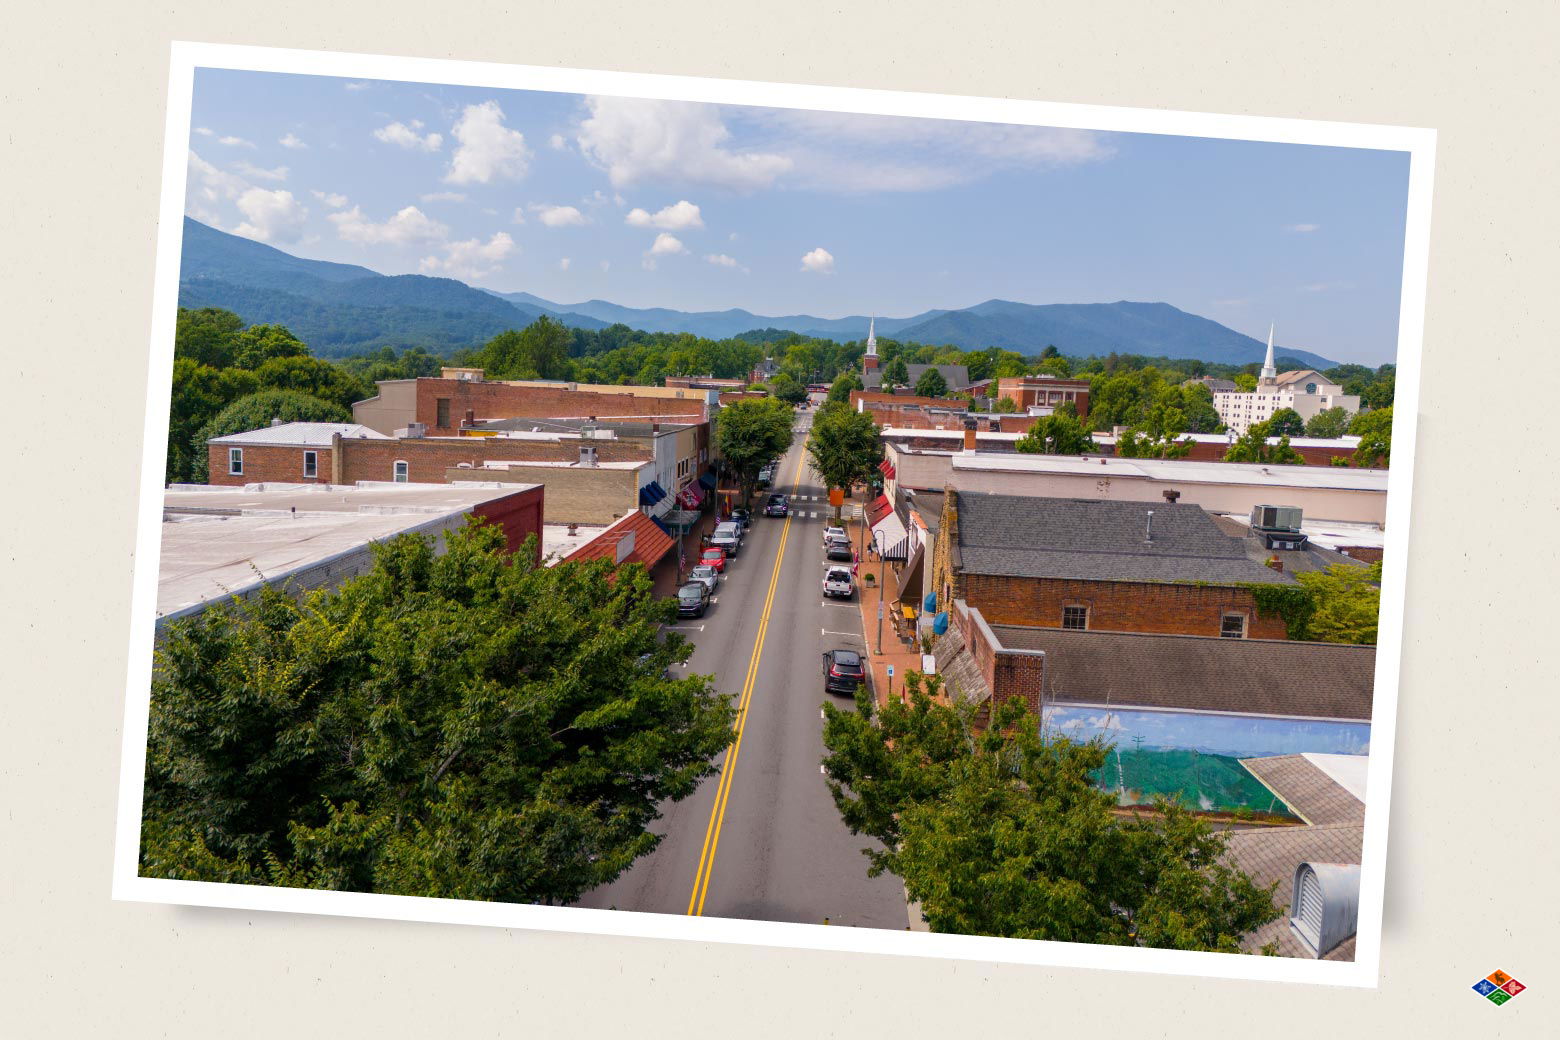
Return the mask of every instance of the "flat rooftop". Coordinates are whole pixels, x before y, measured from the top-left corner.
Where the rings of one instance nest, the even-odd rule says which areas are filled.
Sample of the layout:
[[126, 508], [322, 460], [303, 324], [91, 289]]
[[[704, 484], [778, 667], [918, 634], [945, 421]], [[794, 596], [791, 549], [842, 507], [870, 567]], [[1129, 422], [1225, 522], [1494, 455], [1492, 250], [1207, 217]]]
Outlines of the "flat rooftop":
[[320, 563], [373, 542], [465, 513], [480, 503], [539, 486], [490, 483], [440, 485], [373, 483], [356, 486], [267, 484], [228, 487], [177, 485], [165, 492], [156, 611], [163, 616]]
[[606, 525], [576, 525], [576, 531], [572, 535], [569, 531], [569, 525], [555, 524], [543, 524], [541, 540], [541, 555], [544, 562], [554, 558], [560, 559], [566, 557], [601, 534], [606, 530]]
[[1035, 473], [1089, 477], [1136, 477], [1153, 480], [1195, 483], [1360, 491], [1386, 494], [1389, 471], [1346, 467], [1303, 465], [1274, 465], [1186, 460], [1135, 459], [1101, 456], [1078, 457], [976, 452], [951, 454], [951, 468], [956, 471]]

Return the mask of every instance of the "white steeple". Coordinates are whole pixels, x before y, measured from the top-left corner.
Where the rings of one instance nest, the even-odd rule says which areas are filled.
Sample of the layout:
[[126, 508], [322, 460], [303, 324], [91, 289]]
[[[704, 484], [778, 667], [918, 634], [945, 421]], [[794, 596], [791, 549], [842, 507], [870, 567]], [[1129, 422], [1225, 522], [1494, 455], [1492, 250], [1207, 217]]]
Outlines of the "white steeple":
[[875, 315], [869, 320], [869, 334], [866, 343], [866, 355], [876, 357], [875, 320]]
[[1260, 383], [1273, 383], [1276, 379], [1276, 371], [1273, 342], [1274, 326], [1270, 324], [1270, 328], [1265, 359], [1260, 375]]

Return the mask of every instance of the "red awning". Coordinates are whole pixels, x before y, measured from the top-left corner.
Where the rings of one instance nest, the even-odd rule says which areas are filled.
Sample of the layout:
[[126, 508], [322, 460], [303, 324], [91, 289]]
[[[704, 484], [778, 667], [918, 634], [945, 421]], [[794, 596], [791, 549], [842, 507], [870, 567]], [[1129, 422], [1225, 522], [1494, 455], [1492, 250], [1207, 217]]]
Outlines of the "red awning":
[[885, 459], [878, 467], [887, 479], [894, 479], [896, 475], [896, 471], [891, 462]]
[[886, 496], [880, 495], [868, 506], [868, 525], [874, 527], [886, 516], [893, 512], [893, 508]]

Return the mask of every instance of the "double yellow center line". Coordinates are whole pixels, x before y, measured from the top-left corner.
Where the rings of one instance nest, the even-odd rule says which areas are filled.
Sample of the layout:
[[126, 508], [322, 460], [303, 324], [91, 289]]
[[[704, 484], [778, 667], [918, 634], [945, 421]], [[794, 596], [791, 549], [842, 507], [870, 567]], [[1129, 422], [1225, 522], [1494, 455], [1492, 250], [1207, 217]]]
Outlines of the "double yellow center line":
[[[745, 731], [745, 725], [759, 671], [759, 666], [792, 520], [792, 513], [788, 510], [746, 676], [739, 699], [734, 728], [736, 738], [728, 751], [722, 768], [687, 911], [688, 916], [698, 916], [702, 914], [710, 883], [721, 831]], [[792, 487], [793, 496], [800, 484], [802, 469], [806, 459], [806, 443], [804, 439]]]

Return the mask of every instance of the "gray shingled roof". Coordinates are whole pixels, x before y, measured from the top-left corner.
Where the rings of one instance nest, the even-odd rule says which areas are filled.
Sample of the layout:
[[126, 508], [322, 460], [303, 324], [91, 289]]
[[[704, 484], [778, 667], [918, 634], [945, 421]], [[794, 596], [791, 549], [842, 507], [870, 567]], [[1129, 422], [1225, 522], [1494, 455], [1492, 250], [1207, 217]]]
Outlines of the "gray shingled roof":
[[1232, 538], [1239, 540], [1249, 558], [1260, 564], [1271, 556], [1276, 556], [1283, 564], [1286, 571], [1294, 574], [1313, 571], [1322, 571], [1335, 564], [1361, 567], [1368, 566], [1365, 562], [1313, 543], [1303, 550], [1268, 550], [1248, 526], [1235, 519], [1210, 513], [1210, 518], [1220, 530]]
[[1005, 647], [1046, 651], [1044, 698], [1050, 701], [1281, 716], [1369, 721], [1371, 716], [1375, 658], [1375, 647], [1280, 640], [1225, 639], [1214, 637], [1103, 632], [993, 625], [992, 631]]
[[[1242, 542], [1223, 533], [1198, 505], [998, 495], [957, 491], [958, 540], [963, 573], [1040, 578], [1169, 583], [1188, 582], [1281, 584], [1295, 581], [1290, 575], [1269, 569], [1249, 557]], [[1152, 541], [1147, 541], [1148, 511], [1152, 510]]]
[[[950, 392], [967, 389], [971, 385], [966, 365], [944, 364], [936, 365], [907, 363], [908, 387], [913, 390], [923, 374], [930, 368], [936, 368], [943, 376]], [[865, 390], [880, 389], [882, 380], [882, 367], [864, 373], [863, 382]], [[880, 362], [880, 366], [887, 363]]]
[[[1225, 858], [1261, 886], [1278, 882], [1273, 899], [1282, 916], [1244, 937], [1243, 946], [1253, 952], [1272, 940], [1281, 956], [1306, 958], [1310, 956], [1288, 925], [1294, 872], [1302, 862], [1358, 864], [1362, 859], [1364, 804], [1301, 755], [1286, 755], [1242, 760], [1243, 765], [1270, 786], [1288, 804], [1314, 822], [1310, 826], [1241, 830], [1230, 834]], [[1325, 956], [1330, 961], [1353, 961], [1355, 954], [1355, 939], [1351, 937]]]

